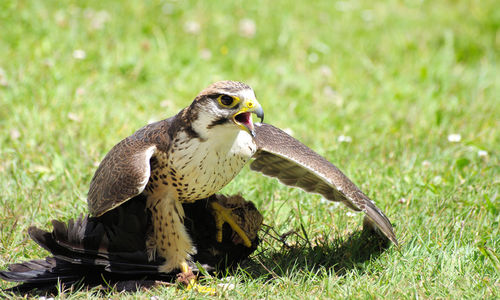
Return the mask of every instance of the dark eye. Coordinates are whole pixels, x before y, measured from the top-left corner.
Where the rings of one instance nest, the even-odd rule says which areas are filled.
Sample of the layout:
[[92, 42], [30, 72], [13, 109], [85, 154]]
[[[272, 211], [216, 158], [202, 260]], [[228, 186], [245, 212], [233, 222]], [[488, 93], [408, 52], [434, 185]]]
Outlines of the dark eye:
[[231, 96], [225, 95], [221, 95], [219, 99], [220, 99], [220, 103], [225, 106], [231, 106], [229, 105], [233, 104], [234, 100]]

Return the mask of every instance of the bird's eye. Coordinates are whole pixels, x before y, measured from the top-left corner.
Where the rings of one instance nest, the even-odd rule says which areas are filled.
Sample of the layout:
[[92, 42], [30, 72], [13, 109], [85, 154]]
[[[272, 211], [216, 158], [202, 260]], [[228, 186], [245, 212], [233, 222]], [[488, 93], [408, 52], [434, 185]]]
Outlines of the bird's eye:
[[235, 100], [233, 97], [226, 95], [223, 95], [219, 96], [218, 100], [221, 105], [225, 107], [230, 107], [234, 104]]

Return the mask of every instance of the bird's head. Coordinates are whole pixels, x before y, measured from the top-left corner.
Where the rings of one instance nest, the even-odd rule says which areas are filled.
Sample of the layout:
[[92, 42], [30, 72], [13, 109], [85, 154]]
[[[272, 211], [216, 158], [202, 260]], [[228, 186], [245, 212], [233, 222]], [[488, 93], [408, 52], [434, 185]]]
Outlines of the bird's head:
[[254, 113], [263, 121], [264, 115], [263, 109], [257, 100], [254, 92], [251, 87], [243, 83], [234, 81], [220, 81], [211, 85], [202, 91], [195, 99], [189, 109], [191, 111], [196, 113], [195, 120], [193, 126], [202, 131], [218, 126], [223, 126], [228, 129], [243, 130], [254, 136], [254, 127], [251, 114]]

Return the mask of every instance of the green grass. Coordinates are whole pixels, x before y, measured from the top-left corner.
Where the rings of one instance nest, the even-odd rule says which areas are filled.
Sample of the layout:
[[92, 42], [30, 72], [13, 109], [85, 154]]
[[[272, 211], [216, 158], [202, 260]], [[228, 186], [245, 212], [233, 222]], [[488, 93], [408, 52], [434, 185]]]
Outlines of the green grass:
[[[0, 1], [0, 235], [0, 266], [48, 255], [27, 237], [26, 230], [31, 224], [47, 228], [53, 218], [66, 220], [86, 212], [86, 193], [96, 165], [113, 145], [148, 122], [169, 117], [191, 102], [197, 92], [212, 82], [221, 79], [240, 80], [252, 85], [266, 113], [266, 122], [292, 130], [294, 136], [333, 162], [382, 208], [394, 224], [401, 246], [367, 257], [360, 249], [359, 231], [362, 215], [346, 215], [347, 209], [322, 202], [320, 198], [285, 186], [245, 169], [223, 192], [241, 192], [244, 197], [255, 202], [268, 224], [281, 234], [294, 229], [287, 242], [295, 246], [289, 250], [268, 236], [249, 264], [230, 277], [235, 289], [219, 292], [224, 298], [384, 298], [498, 298], [500, 294], [500, 232], [499, 227], [500, 145], [500, 12], [497, 1], [249, 1], [133, 1], [10, 1]], [[134, 294], [100, 294], [109, 297], [200, 297], [194, 293], [170, 287], [160, 287]], [[243, 19], [254, 20], [257, 33], [252, 37], [241, 36], [238, 23]], [[60, 298], [93, 298], [96, 292], [65, 292]], [[199, 32], [186, 33], [185, 24], [191, 20], [199, 23]], [[215, 287], [225, 279], [208, 278], [203, 283]], [[449, 134], [461, 134], [460, 142], [449, 142]], [[85, 50], [85, 58], [76, 60], [74, 50]], [[338, 142], [341, 135], [352, 137], [351, 143]], [[0, 281], [1, 289], [13, 285]]]

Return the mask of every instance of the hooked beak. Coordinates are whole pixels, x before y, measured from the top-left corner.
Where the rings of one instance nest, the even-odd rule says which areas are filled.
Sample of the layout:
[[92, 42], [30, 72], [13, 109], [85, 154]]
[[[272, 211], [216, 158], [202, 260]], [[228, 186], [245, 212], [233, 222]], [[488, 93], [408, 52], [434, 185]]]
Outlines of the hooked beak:
[[260, 104], [258, 103], [256, 99], [248, 99], [243, 102], [240, 109], [237, 113], [233, 115], [233, 119], [234, 123], [241, 127], [242, 129], [248, 131], [254, 138], [255, 136], [254, 126], [253, 124], [251, 114], [255, 113], [258, 118], [263, 122], [264, 117], [264, 113], [262, 108]]

